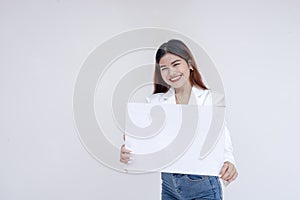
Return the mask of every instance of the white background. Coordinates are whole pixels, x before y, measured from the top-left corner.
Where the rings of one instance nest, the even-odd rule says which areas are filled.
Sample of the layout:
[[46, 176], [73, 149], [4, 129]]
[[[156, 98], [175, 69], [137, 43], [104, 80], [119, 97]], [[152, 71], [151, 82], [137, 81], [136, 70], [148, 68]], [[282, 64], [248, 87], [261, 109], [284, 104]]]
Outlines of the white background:
[[76, 132], [72, 112], [72, 97], [74, 85], [81, 66], [91, 51], [113, 35], [135, 28], [146, 27], [159, 27], [175, 30], [190, 37], [202, 46], [215, 63], [224, 83], [228, 105], [227, 122], [231, 131], [239, 175], [238, 179], [225, 190], [225, 199], [236, 200], [271, 199], [275, 200], [288, 199], [297, 199], [300, 162], [297, 155], [299, 151], [299, 108], [300, 62], [299, 58], [300, 46], [300, 1], [260, 1], [256, 0], [236, 1], [109, 1], [32, 1], [8, 1], [0, 0], [0, 124], [0, 199], [10, 200], [19, 199], [67, 199], [80, 200], [113, 199], [154, 200], [160, 198], [160, 174], [142, 175], [126, 175], [111, 170], [101, 165], [88, 154], [81, 144]]

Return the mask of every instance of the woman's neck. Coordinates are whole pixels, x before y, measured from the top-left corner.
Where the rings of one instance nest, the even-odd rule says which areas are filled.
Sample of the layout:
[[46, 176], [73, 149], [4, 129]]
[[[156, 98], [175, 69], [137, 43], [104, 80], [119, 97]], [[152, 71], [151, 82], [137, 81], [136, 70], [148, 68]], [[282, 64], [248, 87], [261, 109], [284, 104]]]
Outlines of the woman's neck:
[[187, 104], [189, 100], [192, 88], [191, 84], [185, 84], [185, 85], [179, 88], [175, 88], [175, 92], [176, 102], [178, 104]]

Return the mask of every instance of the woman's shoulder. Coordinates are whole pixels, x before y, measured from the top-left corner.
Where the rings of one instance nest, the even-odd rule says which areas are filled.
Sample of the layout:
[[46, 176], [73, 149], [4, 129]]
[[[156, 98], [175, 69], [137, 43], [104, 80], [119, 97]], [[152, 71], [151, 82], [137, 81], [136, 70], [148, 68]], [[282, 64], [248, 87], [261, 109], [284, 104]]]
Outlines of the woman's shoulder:
[[205, 100], [204, 103], [204, 105], [208, 105], [221, 106], [221, 107], [225, 106], [225, 94], [220, 92], [209, 90], [211, 89], [206, 89], [208, 90], [204, 90], [204, 95], [203, 95]]
[[154, 93], [156, 94], [152, 94], [146, 97], [146, 102], [149, 103], [160, 103], [165, 93]]

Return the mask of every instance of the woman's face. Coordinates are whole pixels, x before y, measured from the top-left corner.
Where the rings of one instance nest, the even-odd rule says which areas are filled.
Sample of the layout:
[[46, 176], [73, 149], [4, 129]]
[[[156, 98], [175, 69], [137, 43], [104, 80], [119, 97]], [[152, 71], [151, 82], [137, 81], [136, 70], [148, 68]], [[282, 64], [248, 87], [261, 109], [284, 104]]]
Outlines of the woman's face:
[[186, 84], [190, 84], [189, 78], [190, 74], [190, 69], [186, 61], [180, 57], [170, 53], [166, 53], [160, 60], [159, 63], [161, 75], [163, 79], [166, 83], [172, 87], [177, 88], [179, 88], [186, 85]]

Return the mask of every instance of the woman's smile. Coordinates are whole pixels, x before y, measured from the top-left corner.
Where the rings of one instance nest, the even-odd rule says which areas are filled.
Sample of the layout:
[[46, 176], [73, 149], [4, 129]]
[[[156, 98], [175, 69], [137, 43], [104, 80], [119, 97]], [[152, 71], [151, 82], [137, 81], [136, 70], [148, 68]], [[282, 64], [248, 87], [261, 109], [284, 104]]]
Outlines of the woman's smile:
[[181, 73], [181, 75], [177, 75], [170, 78], [169, 80], [172, 82], [177, 82], [180, 78], [181, 80], [182, 75]]

